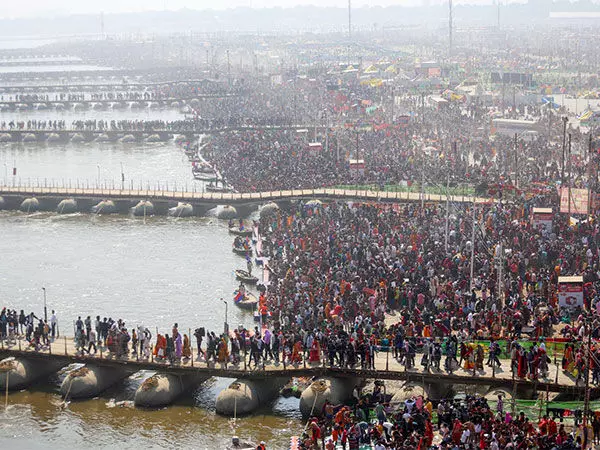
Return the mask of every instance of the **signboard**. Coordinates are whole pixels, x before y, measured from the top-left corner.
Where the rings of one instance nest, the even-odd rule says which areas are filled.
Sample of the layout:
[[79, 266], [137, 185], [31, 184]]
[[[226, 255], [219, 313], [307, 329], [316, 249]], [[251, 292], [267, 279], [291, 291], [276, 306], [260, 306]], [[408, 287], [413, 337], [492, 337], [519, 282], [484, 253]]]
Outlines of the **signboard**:
[[365, 161], [362, 159], [350, 159], [349, 162], [349, 168], [351, 173], [356, 176], [357, 174], [363, 175], [365, 171]]
[[584, 303], [583, 284], [583, 277], [579, 276], [572, 276], [570, 277], [559, 277], [558, 282], [558, 296], [559, 306], [568, 308], [583, 307]]
[[323, 148], [322, 144], [319, 142], [311, 142], [313, 143], [309, 143], [308, 146], [307, 150], [312, 153], [317, 154], [321, 152], [322, 152]]
[[395, 120], [398, 124], [400, 127], [405, 128], [409, 125], [410, 121], [410, 115], [400, 115], [395, 118]]
[[561, 190], [560, 213], [581, 214], [588, 214], [589, 198], [589, 191], [586, 189], [568, 188], [564, 186]]
[[532, 217], [532, 224], [535, 229], [539, 229], [540, 227], [544, 227], [547, 232], [551, 232], [553, 223], [553, 212], [551, 208], [533, 208]]

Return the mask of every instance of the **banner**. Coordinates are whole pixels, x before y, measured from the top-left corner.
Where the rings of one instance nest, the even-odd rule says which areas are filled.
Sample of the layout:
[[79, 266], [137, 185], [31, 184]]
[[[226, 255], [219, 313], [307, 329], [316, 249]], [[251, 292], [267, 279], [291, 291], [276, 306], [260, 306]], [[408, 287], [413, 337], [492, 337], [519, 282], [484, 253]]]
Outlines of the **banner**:
[[583, 214], [587, 215], [589, 213], [588, 209], [589, 203], [589, 191], [586, 189], [571, 188], [563, 187], [561, 190], [560, 213]]
[[563, 283], [558, 285], [558, 298], [560, 307], [583, 307], [584, 303], [583, 288], [583, 283]]

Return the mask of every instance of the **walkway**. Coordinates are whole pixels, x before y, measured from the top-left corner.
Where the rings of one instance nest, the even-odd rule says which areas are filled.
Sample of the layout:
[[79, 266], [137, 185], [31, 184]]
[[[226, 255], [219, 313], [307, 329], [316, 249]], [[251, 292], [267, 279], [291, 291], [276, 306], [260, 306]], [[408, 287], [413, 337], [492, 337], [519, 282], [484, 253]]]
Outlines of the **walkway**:
[[[194, 372], [218, 377], [258, 379], [272, 377], [327, 376], [342, 377], [370, 378], [412, 381], [426, 386], [437, 383], [490, 385], [496, 387], [504, 387], [512, 390], [516, 388], [531, 388], [540, 391], [581, 393], [584, 389], [583, 383], [576, 385], [573, 378], [563, 372], [557, 365], [551, 364], [549, 378], [536, 381], [514, 378], [510, 370], [510, 360], [502, 360], [502, 368], [493, 369], [486, 366], [484, 371], [479, 372], [467, 371], [461, 368], [450, 375], [441, 371], [427, 372], [420, 366], [408, 371], [388, 352], [380, 352], [375, 356], [375, 370], [366, 370], [359, 368], [347, 369], [328, 367], [324, 364], [274, 365], [270, 363], [256, 369], [250, 369], [243, 362], [238, 365], [209, 363], [190, 360], [186, 362], [171, 364], [155, 361], [153, 357], [148, 360], [139, 359], [135, 355], [117, 359], [100, 350], [95, 356], [81, 356], [77, 354], [72, 338], [60, 337], [46, 349], [37, 352], [32, 349], [24, 339], [8, 348], [4, 342], [0, 342], [0, 355], [5, 356], [58, 359], [64, 361], [65, 365], [72, 363], [90, 363], [106, 366], [121, 367], [125, 365], [136, 370], [146, 370], [163, 371], [182, 374]], [[416, 359], [417, 363], [420, 355]]]
[[323, 126], [307, 125], [270, 125], [228, 126], [217, 128], [206, 128], [197, 124], [192, 121], [188, 121], [183, 129], [165, 128], [135, 129], [72, 129], [49, 128], [43, 129], [21, 128], [0, 128], [0, 142], [40, 141], [50, 138], [56, 138], [62, 140], [67, 140], [77, 135], [85, 141], [90, 141], [96, 138], [101, 139], [115, 140], [128, 135], [140, 137], [153, 135], [166, 136], [184, 135], [189, 136], [204, 134], [206, 135], [237, 131], [250, 131], [257, 130], [261, 131], [290, 130], [323, 129]]
[[[74, 92], [100, 90], [107, 90], [132, 91], [139, 90], [144, 91], [154, 87], [177, 85], [197, 85], [207, 80], [178, 80], [159, 82], [135, 82], [123, 83], [122, 79], [115, 79], [114, 82], [100, 81], [97, 78], [88, 82], [72, 83], [62, 83], [64, 84], [50, 83], [46, 84], [37, 82], [36, 84], [26, 84], [0, 85], [0, 93], [5, 92], [9, 92], [22, 93], [26, 88], [27, 92], [58, 92], [62, 91], [67, 92]], [[227, 95], [225, 93], [220, 94]]]
[[56, 99], [28, 98], [24, 98], [17, 100], [0, 100], [0, 107], [6, 107], [15, 108], [20, 105], [26, 105], [30, 106], [37, 105], [57, 106], [61, 105], [63, 106], [79, 104], [116, 104], [135, 103], [139, 104], [146, 103], [159, 103], [170, 104], [173, 102], [190, 102], [194, 100], [218, 98], [218, 99], [239, 97], [239, 94], [200, 94], [191, 96], [173, 97], [150, 98], [110, 99], [93, 99], [89, 93], [82, 99], [77, 100], [71, 99]]
[[[218, 205], [226, 204], [233, 205], [238, 204], [261, 203], [272, 201], [283, 201], [299, 199], [352, 200], [399, 203], [423, 201], [428, 202], [446, 202], [447, 195], [412, 192], [401, 192], [334, 189], [330, 188], [286, 190], [246, 193], [180, 192], [176, 191], [145, 189], [136, 190], [128, 189], [90, 188], [84, 187], [82, 182], [81, 187], [37, 186], [0, 186], [0, 196], [21, 196], [25, 197], [36, 196], [75, 198], [98, 198], [114, 200], [127, 200], [134, 201], [142, 199], [153, 201], [200, 203], [206, 203]], [[449, 201], [459, 203], [490, 203], [493, 199], [480, 197], [449, 195]]]

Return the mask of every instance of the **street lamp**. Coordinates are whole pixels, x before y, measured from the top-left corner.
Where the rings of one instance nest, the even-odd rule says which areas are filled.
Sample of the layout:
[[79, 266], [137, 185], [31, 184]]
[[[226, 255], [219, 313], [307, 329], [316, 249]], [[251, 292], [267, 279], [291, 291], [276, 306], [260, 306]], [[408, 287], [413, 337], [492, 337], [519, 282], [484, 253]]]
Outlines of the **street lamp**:
[[46, 288], [44, 287], [42, 287], [44, 299], [44, 319], [47, 324], [47, 313], [46, 296]]
[[97, 182], [98, 186], [97, 186], [99, 189], [100, 185], [100, 166], [101, 165], [97, 164]]
[[226, 337], [229, 335], [228, 318], [228, 302], [222, 299], [221, 297], [221, 299], [225, 305], [225, 316], [224, 329], [224, 333]]
[[123, 164], [121, 161], [121, 190], [124, 190], [124, 185], [125, 177], [123, 168]]

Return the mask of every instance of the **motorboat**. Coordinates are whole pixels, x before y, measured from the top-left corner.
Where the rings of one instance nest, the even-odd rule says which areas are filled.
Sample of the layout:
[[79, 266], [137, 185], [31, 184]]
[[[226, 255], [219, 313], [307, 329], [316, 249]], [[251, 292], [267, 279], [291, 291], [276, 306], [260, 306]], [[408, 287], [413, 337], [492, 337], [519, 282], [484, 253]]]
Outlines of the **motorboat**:
[[243, 236], [247, 237], [252, 235], [252, 229], [245, 227], [241, 228], [237, 226], [230, 226], [229, 228], [229, 232], [238, 236]]
[[217, 181], [217, 177], [215, 173], [193, 172], [194, 179], [202, 181], [211, 182]]
[[252, 251], [252, 248], [248, 248], [241, 246], [234, 246], [232, 250], [233, 252], [243, 256], [250, 255]]
[[234, 303], [241, 308], [246, 309], [252, 310], [256, 308], [258, 304], [258, 300], [255, 295], [246, 291], [242, 295], [238, 289], [234, 293]]
[[248, 271], [240, 269], [234, 271], [237, 279], [247, 284], [255, 284], [258, 282], [258, 278], [252, 275]]

